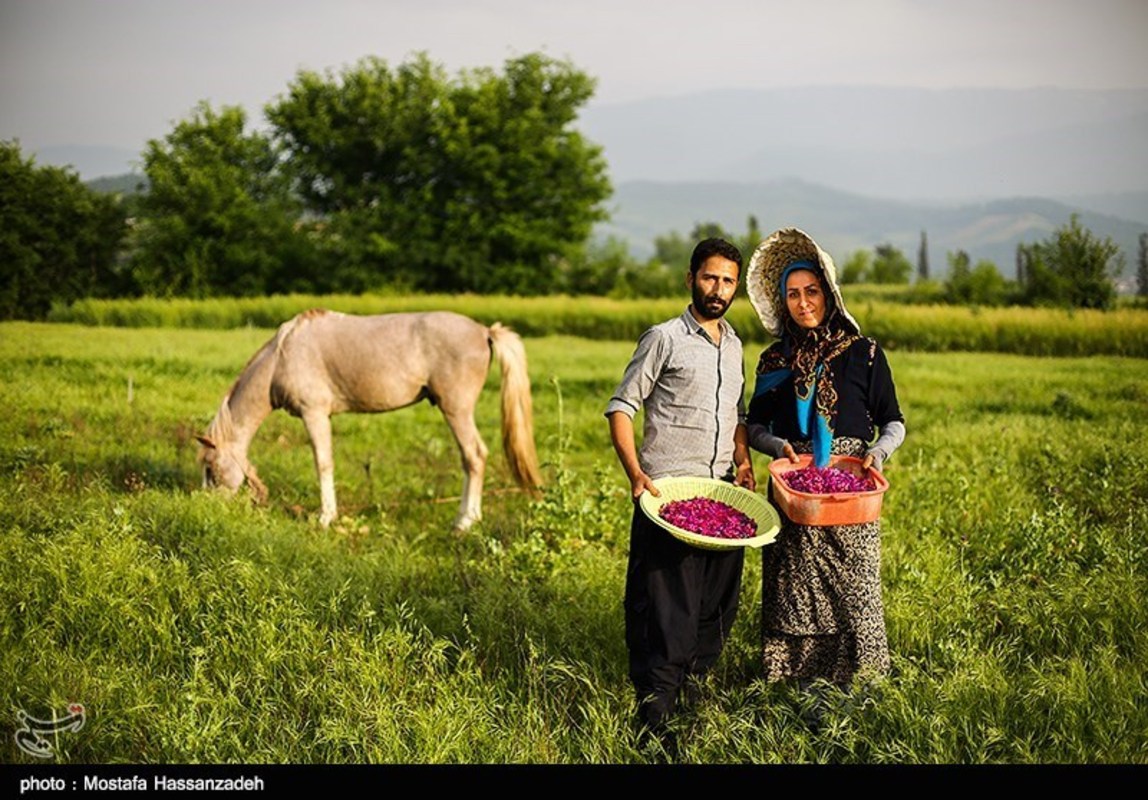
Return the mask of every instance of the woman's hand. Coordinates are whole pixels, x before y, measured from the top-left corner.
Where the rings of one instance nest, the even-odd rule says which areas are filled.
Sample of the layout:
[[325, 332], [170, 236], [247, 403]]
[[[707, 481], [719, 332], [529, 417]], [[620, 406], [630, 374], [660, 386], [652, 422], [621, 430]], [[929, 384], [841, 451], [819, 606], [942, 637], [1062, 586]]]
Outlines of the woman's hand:
[[799, 457], [792, 445], [786, 442], [783, 447], [783, 456], [795, 463], [799, 462]]
[[872, 467], [878, 472], [882, 472], [883, 459], [879, 458], [874, 452], [867, 453], [862, 462], [862, 470], [866, 471]]

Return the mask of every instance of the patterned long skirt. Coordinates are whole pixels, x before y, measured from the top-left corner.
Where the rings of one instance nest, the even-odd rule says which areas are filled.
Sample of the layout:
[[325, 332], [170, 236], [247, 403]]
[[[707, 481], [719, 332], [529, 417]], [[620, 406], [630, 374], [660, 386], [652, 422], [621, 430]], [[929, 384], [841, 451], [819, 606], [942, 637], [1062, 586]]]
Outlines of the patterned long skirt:
[[[880, 521], [840, 526], [806, 526], [793, 523], [782, 513], [782, 527], [775, 542], [763, 549], [762, 631], [764, 675], [769, 682], [787, 679], [827, 679], [844, 688], [859, 674], [870, 678], [886, 673], [890, 666], [880, 582]], [[857, 438], [842, 438], [833, 440], [833, 453], [863, 457], [867, 445]], [[794, 443], [794, 449], [803, 452], [802, 443]]]

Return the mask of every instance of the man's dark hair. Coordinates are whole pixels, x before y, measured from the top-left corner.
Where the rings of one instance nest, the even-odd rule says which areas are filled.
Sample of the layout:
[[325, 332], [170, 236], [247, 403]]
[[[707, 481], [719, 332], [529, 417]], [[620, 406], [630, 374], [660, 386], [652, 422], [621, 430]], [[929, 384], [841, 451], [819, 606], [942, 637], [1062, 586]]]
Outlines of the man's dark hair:
[[728, 241], [720, 238], [708, 238], [698, 243], [693, 251], [690, 262], [690, 273], [696, 276], [697, 271], [705, 261], [714, 256], [720, 256], [737, 263], [739, 278], [743, 267], [743, 258], [739, 249]]

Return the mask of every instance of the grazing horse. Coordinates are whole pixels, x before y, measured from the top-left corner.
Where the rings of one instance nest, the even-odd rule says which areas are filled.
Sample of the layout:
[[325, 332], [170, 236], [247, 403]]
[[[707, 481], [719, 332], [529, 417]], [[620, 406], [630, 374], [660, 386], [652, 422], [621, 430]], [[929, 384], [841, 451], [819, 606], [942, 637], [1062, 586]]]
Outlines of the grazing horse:
[[319, 480], [321, 500], [320, 523], [325, 527], [337, 517], [330, 416], [337, 413], [378, 413], [402, 408], [424, 399], [439, 407], [461, 451], [464, 476], [460, 509], [453, 525], [464, 531], [481, 518], [481, 492], [488, 450], [475, 424], [474, 410], [494, 355], [501, 363], [502, 446], [517, 484], [532, 491], [541, 484], [533, 433], [532, 401], [524, 346], [519, 335], [498, 323], [488, 327], [452, 311], [357, 316], [317, 309], [303, 312], [280, 326], [276, 334], [254, 354], [224, 398], [205, 434], [198, 437], [204, 487], [218, 486], [234, 494], [246, 479], [259, 501], [266, 501], [267, 491], [247, 457], [248, 446], [265, 417], [278, 408], [302, 419], [310, 439]]

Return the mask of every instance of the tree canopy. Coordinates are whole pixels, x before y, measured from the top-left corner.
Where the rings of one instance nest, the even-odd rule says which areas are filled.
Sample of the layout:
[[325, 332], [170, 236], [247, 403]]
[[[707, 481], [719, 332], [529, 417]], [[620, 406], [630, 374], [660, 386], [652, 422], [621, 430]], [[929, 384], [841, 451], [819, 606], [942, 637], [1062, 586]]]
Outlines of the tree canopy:
[[306, 241], [295, 233], [302, 208], [292, 197], [274, 144], [263, 134], [246, 132], [246, 114], [240, 107], [225, 107], [217, 112], [202, 102], [188, 119], [178, 122], [165, 139], [149, 141], [144, 154], [144, 166], [151, 188], [140, 200], [140, 215], [135, 233], [134, 272], [141, 289], [150, 294], [204, 297], [215, 295], [255, 295], [268, 292], [313, 288], [307, 278], [308, 265], [299, 253]]
[[17, 142], [0, 142], [0, 265], [0, 318], [36, 318], [44, 316], [54, 302], [67, 302], [87, 296], [102, 296], [121, 293], [125, 280], [117, 265], [117, 252], [124, 233], [125, 220], [116, 197], [99, 193], [87, 188], [72, 169], [37, 166], [32, 158], [24, 158]]
[[1044, 241], [1020, 246], [1020, 256], [1023, 263], [1021, 292], [1026, 302], [1037, 305], [1054, 305], [1083, 308], [1110, 308], [1115, 305], [1116, 293], [1113, 276], [1119, 274], [1125, 264], [1118, 246], [1108, 238], [1100, 239], [1080, 224], [1078, 215], [1072, 214], [1068, 224], [1059, 227]]
[[394, 69], [378, 58], [367, 58], [340, 73], [300, 72], [285, 95], [265, 108], [273, 130], [284, 150], [284, 166], [309, 209], [323, 221], [323, 241], [343, 261], [387, 280], [433, 291], [542, 293], [550, 291], [563, 259], [576, 256], [595, 223], [606, 216], [602, 203], [611, 192], [602, 151], [571, 127], [579, 109], [592, 95], [595, 81], [569, 64], [534, 54], [508, 60], [501, 75], [489, 69], [466, 70], [452, 80], [424, 54]]
[[884, 243], [874, 247], [875, 256], [869, 270], [868, 279], [874, 283], [889, 284], [901, 284], [908, 283], [913, 269], [912, 265], [902, 252], [892, 244]]
[[970, 268], [970, 257], [964, 250], [949, 254], [949, 275], [945, 283], [945, 297], [949, 303], [992, 306], [1005, 304], [1009, 298], [1009, 285], [992, 262], [985, 260], [978, 261], [975, 267]]

